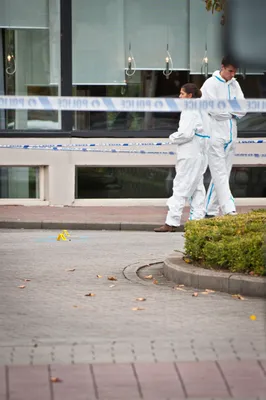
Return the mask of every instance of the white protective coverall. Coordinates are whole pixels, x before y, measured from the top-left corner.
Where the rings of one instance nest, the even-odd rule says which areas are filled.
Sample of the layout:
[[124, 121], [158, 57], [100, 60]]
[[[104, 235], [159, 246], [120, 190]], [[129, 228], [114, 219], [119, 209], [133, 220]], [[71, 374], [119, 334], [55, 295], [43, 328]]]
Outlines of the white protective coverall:
[[202, 119], [199, 111], [195, 111], [185, 110], [181, 114], [178, 130], [169, 136], [170, 142], [178, 144], [177, 152], [176, 175], [173, 182], [173, 195], [168, 199], [167, 204], [169, 209], [165, 223], [171, 226], [180, 226], [180, 222], [184, 206], [187, 199], [190, 199], [190, 219], [202, 219], [205, 215], [204, 204], [206, 193], [203, 183], [203, 175], [207, 167], [207, 141], [209, 140], [203, 132]]
[[[230, 190], [229, 181], [235, 151], [237, 136], [237, 120], [244, 116], [245, 112], [239, 111], [232, 113], [221, 110], [221, 112], [216, 112], [208, 111], [208, 113], [202, 113], [204, 130], [206, 135], [210, 136], [208, 151], [208, 161], [212, 178], [208, 190], [205, 203], [206, 214], [215, 216], [219, 215], [219, 205], [223, 215], [231, 213], [236, 211], [234, 200]], [[215, 71], [211, 77], [205, 81], [201, 89], [202, 93], [202, 99], [214, 100], [239, 99], [244, 99], [244, 96], [238, 83], [234, 77], [229, 81], [224, 80], [221, 76], [219, 71]]]

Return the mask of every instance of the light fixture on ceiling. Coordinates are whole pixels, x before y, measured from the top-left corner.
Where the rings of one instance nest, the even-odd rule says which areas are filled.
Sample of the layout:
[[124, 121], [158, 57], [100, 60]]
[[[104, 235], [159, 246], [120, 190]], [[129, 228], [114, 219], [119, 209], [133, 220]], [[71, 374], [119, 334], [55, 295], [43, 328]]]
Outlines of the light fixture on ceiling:
[[9, 28], [7, 31], [7, 44], [6, 49], [7, 47], [6, 56], [6, 70], [5, 70], [7, 75], [14, 75], [16, 72], [16, 61], [14, 53], [14, 31], [11, 30], [11, 16], [10, 5], [8, 2], [8, 14]]
[[133, 54], [131, 50], [131, 43], [129, 43], [128, 61], [128, 67], [125, 72], [128, 77], [132, 77], [135, 74], [136, 70], [136, 63]]
[[208, 77], [208, 65], [209, 61], [208, 59], [207, 44], [205, 46], [205, 52], [204, 56], [202, 60], [201, 70], [201, 74], [204, 75], [205, 79], [209, 78]]
[[166, 79], [169, 79], [169, 77], [171, 74], [173, 70], [173, 63], [170, 52], [169, 51], [169, 46], [167, 43], [167, 47], [166, 51], [167, 55], [165, 59], [165, 70], [163, 72], [164, 76], [165, 74]]
[[239, 70], [240, 75], [241, 75], [244, 80], [246, 79], [246, 68], [245, 67], [241, 67]]

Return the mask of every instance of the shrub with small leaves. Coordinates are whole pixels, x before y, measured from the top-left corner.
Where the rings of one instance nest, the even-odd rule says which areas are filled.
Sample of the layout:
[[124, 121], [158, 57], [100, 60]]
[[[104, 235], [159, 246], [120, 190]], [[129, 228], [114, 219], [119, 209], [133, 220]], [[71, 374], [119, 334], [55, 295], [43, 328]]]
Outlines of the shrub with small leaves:
[[259, 209], [246, 214], [242, 214], [235, 216], [229, 216], [219, 217], [197, 221], [190, 221], [185, 224], [185, 251], [191, 258], [195, 262], [206, 268], [219, 269], [224, 269], [233, 272], [244, 273], [248, 273], [261, 276], [266, 275], [266, 209]]

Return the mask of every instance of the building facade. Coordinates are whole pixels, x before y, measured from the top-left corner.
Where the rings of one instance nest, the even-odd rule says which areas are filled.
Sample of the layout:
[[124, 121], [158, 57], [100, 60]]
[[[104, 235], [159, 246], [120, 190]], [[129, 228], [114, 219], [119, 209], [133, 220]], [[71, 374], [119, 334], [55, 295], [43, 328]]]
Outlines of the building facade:
[[[0, 96], [11, 95], [19, 96], [132, 97], [177, 97], [182, 85], [188, 81], [201, 85], [214, 70], [219, 69], [223, 53], [222, 46], [223, 27], [220, 23], [221, 14], [206, 12], [204, 0], [0, 0]], [[110, 204], [111, 199], [122, 199], [129, 204], [134, 199], [139, 203], [151, 200], [151, 204], [158, 204], [171, 194], [171, 187], [174, 173], [175, 155], [153, 153], [159, 149], [149, 145], [150, 152], [143, 154], [132, 152], [140, 149], [139, 142], [153, 143], [164, 140], [175, 130], [179, 119], [179, 113], [77, 111], [0, 109], [0, 204], [46, 204], [55, 205]], [[266, 158], [251, 155], [266, 154], [266, 143], [256, 144], [238, 144], [231, 182], [233, 193], [239, 199], [252, 198], [254, 202], [264, 203], [266, 195]], [[266, 76], [265, 70], [240, 69], [237, 77], [246, 98], [266, 98]], [[246, 115], [239, 123], [239, 137], [253, 140], [266, 137], [266, 113], [255, 113]], [[58, 144], [102, 143], [97, 152], [59, 152], [43, 149], [36, 150], [4, 149], [5, 144], [53, 145]], [[110, 143], [121, 144], [135, 144], [128, 153], [112, 153]], [[205, 181], [207, 185], [211, 176], [207, 173]], [[169, 152], [172, 148], [165, 146], [163, 152]]]

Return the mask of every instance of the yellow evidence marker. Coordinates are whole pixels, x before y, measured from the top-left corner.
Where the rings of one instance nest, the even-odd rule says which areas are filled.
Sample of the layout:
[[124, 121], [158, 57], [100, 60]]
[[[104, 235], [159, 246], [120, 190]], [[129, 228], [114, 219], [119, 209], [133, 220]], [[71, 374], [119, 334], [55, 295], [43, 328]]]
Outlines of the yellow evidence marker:
[[57, 241], [62, 241], [60, 240], [64, 241], [68, 241], [67, 240], [64, 234], [62, 233], [60, 233], [57, 238]]

